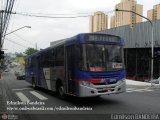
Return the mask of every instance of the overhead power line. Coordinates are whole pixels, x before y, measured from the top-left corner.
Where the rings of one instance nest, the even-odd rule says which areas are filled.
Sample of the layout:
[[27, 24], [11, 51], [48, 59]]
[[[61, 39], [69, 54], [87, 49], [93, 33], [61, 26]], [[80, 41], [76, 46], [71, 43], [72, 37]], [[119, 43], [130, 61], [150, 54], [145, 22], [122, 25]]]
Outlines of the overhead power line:
[[[52, 14], [44, 13], [46, 14], [42, 13], [27, 13], [19, 12], [5, 11], [6, 12], [12, 14], [20, 15], [25, 16], [31, 17], [46, 18], [51, 18], [55, 19], [60, 18], [84, 18], [88, 17], [92, 15], [91, 13], [78, 13], [72, 14], [74, 13], [70, 14], [66, 14], [62, 13], [61, 14], [53, 13]], [[110, 10], [112, 11], [106, 11], [108, 12], [105, 11], [101, 11], [104, 12], [105, 14], [109, 14], [115, 12], [115, 10]]]
[[91, 15], [78, 16], [55, 16], [41, 15], [37, 15], [25, 13], [16, 12], [12, 12], [10, 13], [20, 15], [32, 17], [46, 18], [79, 18], [88, 17]]
[[[21, 40], [27, 43], [28, 43], [34, 47], [35, 47], [35, 44], [30, 42], [30, 41], [27, 40], [23, 38], [19, 35], [15, 33], [12, 33], [19, 38]], [[41, 48], [37, 46], [38, 49], [42, 49]]]
[[28, 14], [33, 15], [37, 15], [50, 16], [63, 16], [61, 15], [66, 16], [71, 16], [84, 15], [90, 15], [92, 13], [38, 13], [40, 12], [36, 13], [32, 13], [20, 12], [15, 12], [15, 13]]
[[32, 43], [18, 35], [19, 34], [14, 33], [13, 34], [19, 38], [21, 40], [30, 44], [31, 45], [35, 46], [36, 45]]
[[25, 46], [21, 44], [14, 41], [7, 38], [5, 38], [6, 40], [15, 44], [25, 48], [30, 48], [27, 46]]

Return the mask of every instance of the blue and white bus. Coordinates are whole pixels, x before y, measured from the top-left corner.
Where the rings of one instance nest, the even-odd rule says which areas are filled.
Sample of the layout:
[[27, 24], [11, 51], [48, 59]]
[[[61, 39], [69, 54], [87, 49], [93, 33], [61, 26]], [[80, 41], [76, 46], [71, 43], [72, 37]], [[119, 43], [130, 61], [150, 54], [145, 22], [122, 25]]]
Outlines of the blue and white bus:
[[79, 97], [89, 97], [121, 93], [126, 91], [125, 76], [125, 71], [123, 51], [124, 41], [118, 36], [113, 35], [98, 33], [82, 33], [73, 37], [53, 42], [55, 43], [50, 47], [45, 49], [26, 57], [25, 71], [26, 77], [26, 81], [32, 84], [33, 87], [41, 87], [58, 93], [60, 97], [64, 97], [66, 95], [71, 95]]

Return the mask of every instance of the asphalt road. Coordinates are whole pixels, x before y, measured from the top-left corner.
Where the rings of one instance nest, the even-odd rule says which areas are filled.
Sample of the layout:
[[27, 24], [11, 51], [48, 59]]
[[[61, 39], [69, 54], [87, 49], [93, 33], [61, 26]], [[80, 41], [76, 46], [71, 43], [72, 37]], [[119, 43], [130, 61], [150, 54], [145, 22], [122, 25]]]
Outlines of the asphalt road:
[[[139, 113], [151, 114], [160, 113], [160, 89], [154, 89], [148, 88], [144, 89], [138, 88], [133, 88], [133, 86], [128, 88], [126, 93], [119, 94], [115, 95], [109, 95], [103, 96], [99, 98], [84, 98], [68, 97], [68, 99], [64, 100], [59, 99], [55, 94], [49, 91], [42, 89], [34, 90], [31, 86], [30, 84], [23, 80], [16, 80], [12, 69], [12, 71], [4, 73], [3, 74], [3, 78], [0, 82], [0, 86], [4, 88], [7, 92], [6, 93], [6, 105], [8, 113], [9, 114], [13, 115], [15, 116], [10, 116], [22, 120], [48, 120], [46, 119], [53, 120], [55, 119], [58, 120], [64, 119], [69, 120], [82, 120], [80, 119], [87, 120], [91, 119], [94, 120], [101, 119], [105, 120], [109, 119], [111, 114], [141, 114]], [[38, 108], [42, 107], [49, 110], [18, 110], [16, 109], [26, 108], [24, 107], [32, 108], [33, 106]], [[20, 104], [13, 105], [11, 102], [17, 102], [17, 101], [25, 103], [28, 100], [36, 105]], [[64, 109], [68, 109], [70, 108], [87, 108], [90, 110], [61, 110]], [[37, 105], [39, 103], [41, 103], [41, 105]], [[37, 100], [37, 104], [36, 103]]]

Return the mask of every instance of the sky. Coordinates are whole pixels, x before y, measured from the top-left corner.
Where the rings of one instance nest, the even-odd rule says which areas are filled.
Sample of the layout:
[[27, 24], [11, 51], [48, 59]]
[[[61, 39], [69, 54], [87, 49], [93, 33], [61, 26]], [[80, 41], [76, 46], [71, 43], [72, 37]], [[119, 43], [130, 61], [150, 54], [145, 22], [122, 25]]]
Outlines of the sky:
[[[37, 43], [37, 45], [38, 49], [42, 49], [46, 48], [50, 46], [50, 42], [57, 40], [58, 40], [71, 37], [79, 33], [82, 33], [89, 32], [89, 17], [64, 19], [65, 18], [45, 18], [31, 17], [14, 14], [16, 15], [12, 15], [8, 29], [7, 33], [8, 33], [24, 26], [31, 26], [31, 28], [24, 28], [11, 34], [7, 35], [5, 40], [4, 41], [3, 49], [5, 49], [5, 52], [13, 52], [11, 53], [18, 52], [23, 52], [29, 47], [31, 47], [35, 48]], [[35, 13], [41, 15], [46, 14], [50, 16], [55, 16], [55, 14], [71, 14], [67, 16], [69, 16], [93, 15], [95, 11], [103, 11], [107, 13], [108, 13], [109, 17], [115, 14], [113, 13], [115, 12], [107, 12], [114, 10], [115, 5], [121, 1], [119, 0], [15, 0], [15, 4], [14, 7], [13, 12], [28, 13]], [[154, 4], [159, 4], [160, 0], [137, 0], [137, 4], [142, 4], [144, 10], [142, 15], [147, 16], [147, 10], [152, 9]], [[62, 15], [60, 16], [64, 16], [66, 15]], [[16, 42], [16, 44], [14, 43], [12, 42]]]

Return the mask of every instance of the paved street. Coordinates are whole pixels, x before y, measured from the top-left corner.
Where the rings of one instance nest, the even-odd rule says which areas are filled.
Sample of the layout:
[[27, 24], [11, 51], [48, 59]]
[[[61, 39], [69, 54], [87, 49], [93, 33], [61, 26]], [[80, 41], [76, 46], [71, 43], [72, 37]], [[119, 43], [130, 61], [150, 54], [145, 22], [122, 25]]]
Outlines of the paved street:
[[[62, 100], [57, 97], [54, 93], [41, 89], [35, 90], [31, 87], [32, 86], [23, 80], [16, 80], [15, 76], [14, 75], [14, 71], [12, 70], [13, 71], [3, 73], [3, 78], [0, 82], [1, 94], [0, 93], [1, 107], [0, 112], [7, 112], [8, 114], [17, 115], [19, 119], [24, 120], [33, 120], [42, 119], [46, 118], [51, 119], [51, 117], [58, 119], [62, 119], [64, 117], [69, 119], [72, 115], [72, 119], [77, 118], [79, 115], [81, 119], [81, 117], [86, 116], [83, 118], [89, 119], [92, 115], [92, 119], [96, 119], [96, 117], [104, 119], [104, 115], [112, 113], [123, 113], [127, 114], [134, 113], [159, 113], [160, 107], [159, 100], [160, 102], [160, 89], [142, 88], [137, 88], [133, 86], [128, 86], [127, 91], [126, 93], [120, 94], [115, 95], [103, 96], [99, 98], [80, 98], [70, 97], [66, 100]], [[44, 105], [14, 105], [10, 103], [8, 103], [12, 101], [17, 102], [17, 101], [22, 102], [30, 101], [31, 102], [40, 102]], [[48, 109], [53, 108], [52, 110], [14, 110], [12, 109], [17, 109], [25, 107], [25, 106], [30, 107], [40, 107], [44, 106]], [[68, 108], [66, 107], [72, 108], [77, 107], [85, 107], [93, 110], [60, 110], [60, 108]]]

